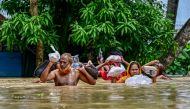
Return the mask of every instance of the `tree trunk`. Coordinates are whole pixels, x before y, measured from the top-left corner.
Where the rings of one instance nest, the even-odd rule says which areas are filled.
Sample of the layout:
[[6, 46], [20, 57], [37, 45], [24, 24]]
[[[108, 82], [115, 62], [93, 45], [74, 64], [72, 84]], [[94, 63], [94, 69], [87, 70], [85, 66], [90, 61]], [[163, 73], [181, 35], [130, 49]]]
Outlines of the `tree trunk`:
[[36, 66], [40, 65], [43, 61], [44, 54], [43, 50], [44, 52], [43, 45], [43, 44], [41, 40], [39, 40], [37, 45], [36, 52]]
[[[44, 49], [43, 48], [43, 44], [41, 40], [39, 40], [36, 48], [36, 66], [37, 66], [43, 62], [43, 58], [44, 52], [43, 54]], [[30, 12], [32, 16], [38, 16], [38, 0], [30, 0]]]
[[38, 0], [30, 0], [30, 12], [32, 16], [38, 16]]
[[176, 35], [175, 40], [178, 44], [179, 46], [175, 52], [174, 52], [171, 50], [169, 51], [167, 57], [160, 60], [161, 63], [166, 67], [168, 67], [174, 60], [179, 54], [186, 44], [190, 39], [190, 19], [188, 19], [188, 20], [185, 24], [185, 26], [184, 24], [181, 30], [180, 28], [180, 30]]
[[[88, 46], [87, 47], [87, 59], [90, 60], [94, 60], [95, 59], [94, 55], [96, 53], [94, 52], [95, 48], [92, 43], [94, 42], [89, 42]], [[92, 45], [91, 46], [91, 44], [92, 44]]]
[[176, 17], [177, 15], [177, 11], [179, 0], [168, 0], [167, 9], [167, 18], [171, 19], [173, 23], [173, 28], [175, 28]]

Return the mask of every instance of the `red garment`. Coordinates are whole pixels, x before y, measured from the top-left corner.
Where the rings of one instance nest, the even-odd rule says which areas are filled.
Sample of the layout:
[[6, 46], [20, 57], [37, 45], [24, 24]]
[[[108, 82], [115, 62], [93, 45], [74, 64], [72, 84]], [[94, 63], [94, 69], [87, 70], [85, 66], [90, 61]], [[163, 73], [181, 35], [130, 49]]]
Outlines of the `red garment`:
[[103, 70], [99, 70], [99, 73], [102, 78], [102, 79], [107, 80], [111, 80], [113, 78], [109, 76], [108, 78], [107, 73], [107, 72]]
[[120, 75], [117, 76], [118, 80], [122, 77], [127, 76], [127, 71], [122, 72]]
[[[119, 66], [122, 64], [118, 63], [114, 62], [116, 63], [111, 62], [113, 63], [109, 63], [111, 64], [105, 66], [99, 70], [99, 75], [103, 78], [101, 79], [108, 80], [112, 80], [112, 77], [111, 76], [107, 76], [107, 74], [113, 65], [114, 66]], [[122, 77], [122, 75], [118, 75], [116, 78], [117, 81], [118, 79], [119, 81], [120, 77]]]

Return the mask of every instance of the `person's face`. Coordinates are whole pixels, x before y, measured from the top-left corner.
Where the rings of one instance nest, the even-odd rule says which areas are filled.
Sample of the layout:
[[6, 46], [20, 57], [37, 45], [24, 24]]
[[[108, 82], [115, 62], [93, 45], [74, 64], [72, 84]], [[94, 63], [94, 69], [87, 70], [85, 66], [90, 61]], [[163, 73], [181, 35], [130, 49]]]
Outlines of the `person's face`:
[[60, 66], [62, 69], [66, 68], [69, 64], [70, 65], [68, 57], [63, 55], [63, 57], [62, 55], [59, 62], [60, 64]]
[[139, 73], [139, 69], [137, 64], [133, 64], [131, 67], [130, 72], [131, 76], [138, 75]]

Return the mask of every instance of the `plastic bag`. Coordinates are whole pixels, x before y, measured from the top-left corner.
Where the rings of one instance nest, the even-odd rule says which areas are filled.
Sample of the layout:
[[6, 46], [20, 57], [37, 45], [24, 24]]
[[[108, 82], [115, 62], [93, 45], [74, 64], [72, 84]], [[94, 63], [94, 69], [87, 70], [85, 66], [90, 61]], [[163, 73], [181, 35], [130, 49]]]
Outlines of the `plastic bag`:
[[84, 66], [86, 71], [95, 79], [98, 79], [98, 69], [92, 64], [88, 65], [86, 65]]
[[82, 67], [83, 65], [79, 63], [72, 63], [71, 67], [72, 65], [72, 68], [76, 68], [74, 69]]
[[51, 62], [55, 62], [52, 66], [50, 69], [50, 71], [57, 69], [56, 68], [57, 63], [56, 62], [58, 62], [60, 58], [60, 55], [58, 51], [56, 51], [53, 45], [49, 46], [51, 47], [54, 52], [55, 53], [50, 53], [48, 54], [49, 58], [49, 60], [45, 60], [43, 63], [36, 67], [35, 71], [34, 69], [34, 74], [32, 74], [36, 77], [40, 77], [42, 73], [45, 69], [49, 63], [51, 60]]
[[[37, 67], [34, 71], [34, 72], [33, 76], [38, 77], [40, 77], [42, 73], [45, 69], [49, 63], [49, 60], [45, 60], [44, 62]], [[56, 68], [57, 63], [54, 63], [50, 69], [50, 71], [57, 69]]]
[[49, 60], [53, 62], [58, 62], [60, 58], [60, 57], [59, 53], [49, 53], [48, 56], [49, 56]]
[[76, 56], [72, 56], [73, 60], [73, 63], [79, 63], [79, 55], [74, 55]]
[[115, 77], [119, 75], [120, 74], [125, 71], [125, 69], [123, 65], [120, 66], [122, 67], [114, 66], [112, 67], [108, 73], [107, 76]]
[[58, 62], [60, 58], [60, 56], [59, 52], [55, 50], [55, 49], [51, 44], [51, 47], [54, 52], [55, 53], [49, 53], [48, 56], [50, 61], [54, 62]]
[[157, 70], [157, 68], [153, 66], [143, 66], [144, 68], [144, 70], [155, 70], [153, 71]]
[[134, 76], [129, 78], [125, 80], [125, 84], [130, 86], [143, 85], [148, 85], [152, 83], [152, 79], [151, 79], [148, 77], [141, 74], [139, 75], [134, 75]]
[[74, 55], [76, 56], [72, 56], [73, 60], [73, 62], [71, 66], [73, 67], [71, 68], [79, 68], [83, 66], [82, 63], [79, 62], [79, 55]]
[[110, 61], [121, 62], [121, 56], [117, 55], [111, 55], [105, 60]]
[[145, 73], [152, 76], [156, 74], [157, 70], [157, 68], [153, 66], [143, 66], [143, 69], [144, 73]]

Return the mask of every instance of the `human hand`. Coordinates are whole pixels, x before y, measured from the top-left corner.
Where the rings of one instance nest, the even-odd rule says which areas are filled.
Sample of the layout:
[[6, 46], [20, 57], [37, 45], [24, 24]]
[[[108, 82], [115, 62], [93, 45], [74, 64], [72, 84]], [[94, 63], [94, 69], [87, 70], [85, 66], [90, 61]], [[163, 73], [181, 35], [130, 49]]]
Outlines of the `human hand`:
[[93, 65], [92, 61], [90, 59], [86, 65], [87, 66]]
[[31, 82], [33, 83], [42, 83], [42, 81], [40, 80], [36, 80], [36, 81]]
[[107, 60], [104, 62], [104, 65], [108, 65], [110, 62], [111, 61]]
[[81, 72], [85, 71], [85, 69], [84, 65], [81, 67], [77, 68], [77, 70], [79, 70]]
[[121, 57], [121, 62], [124, 62], [125, 61], [122, 55]]

